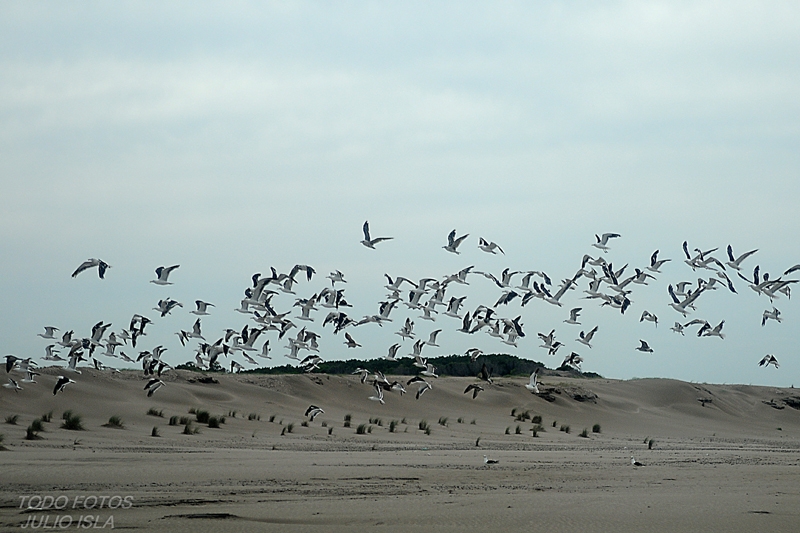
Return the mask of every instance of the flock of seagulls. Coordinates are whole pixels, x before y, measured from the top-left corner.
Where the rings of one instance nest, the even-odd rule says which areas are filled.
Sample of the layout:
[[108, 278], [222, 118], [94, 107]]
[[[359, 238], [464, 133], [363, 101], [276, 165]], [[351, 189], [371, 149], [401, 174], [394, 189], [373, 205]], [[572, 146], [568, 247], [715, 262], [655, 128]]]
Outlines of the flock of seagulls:
[[[235, 311], [248, 319], [243, 327], [226, 328], [222, 334], [207, 338], [201, 321], [217, 310], [215, 304], [199, 299], [195, 300], [191, 325], [174, 333], [187, 351], [195, 341], [193, 364], [199, 369], [228, 369], [235, 373], [271, 360], [277, 343], [286, 342], [283, 356], [305, 372], [315, 372], [323, 361], [324, 339], [321, 331], [330, 327], [334, 336], [341, 334], [347, 349], [360, 350], [357, 332], [364, 328], [390, 328], [393, 339], [381, 359], [395, 361], [406, 343], [417, 374], [402, 382], [389, 379], [380, 372], [362, 368], [357, 370], [361, 383], [370, 388], [364, 399], [384, 405], [394, 395], [403, 396], [410, 389], [417, 400], [433, 388], [439, 373], [423, 354], [440, 347], [441, 339], [461, 334], [475, 340], [484, 335], [514, 349], [528, 336], [522, 321], [522, 309], [533, 302], [564, 308], [567, 294], [573, 291], [587, 301], [623, 315], [632, 307], [635, 288], [655, 282], [670, 259], [660, 258], [658, 249], [643, 261], [642, 268], [617, 267], [609, 260], [612, 240], [622, 238], [619, 233], [602, 233], [591, 246], [603, 253], [598, 256], [584, 255], [573, 273], [557, 284], [545, 271], [505, 269], [497, 274], [467, 266], [457, 272], [417, 279], [385, 273], [387, 294], [359, 319], [345, 296], [346, 275], [337, 269], [330, 272], [324, 287], [312, 292], [307, 286], [317, 273], [313, 267], [299, 263], [283, 274], [270, 266], [270, 275], [252, 274]], [[116, 372], [107, 362], [118, 358], [123, 365], [140, 365], [147, 383], [144, 389], [149, 397], [166, 385], [161, 376], [173, 368], [161, 357], [169, 349], [162, 345], [141, 349], [144, 336], [168, 315], [184, 308], [183, 303], [164, 295], [153, 308], [157, 316], [153, 319], [135, 312], [126, 328], [111, 330], [112, 324], [98, 321], [84, 337], [69, 329], [59, 336], [59, 327], [47, 326], [38, 336], [53, 343], [46, 345], [44, 360], [60, 365], [73, 376], [80, 375], [79, 363], [88, 363], [99, 371]], [[781, 323], [781, 312], [772, 304], [783, 296], [791, 297], [791, 286], [799, 280], [786, 277], [800, 270], [796, 264], [774, 279], [756, 265], [750, 277], [740, 273], [759, 250], [754, 249], [737, 256], [729, 244], [726, 258], [715, 257], [718, 248], [690, 251], [687, 242], [683, 242], [684, 262], [692, 274], [702, 273], [696, 282], [679, 280], [667, 285], [664, 308], [670, 308], [681, 317], [670, 330], [682, 336], [696, 325], [695, 336], [724, 338], [724, 320], [713, 324], [701, 318], [687, 319], [714, 290], [736, 292], [731, 271], [758, 295], [768, 298], [771, 306], [761, 316], [762, 328], [769, 321]], [[574, 340], [581, 348], [569, 349], [560, 366], [580, 370], [585, 357], [574, 350], [592, 350], [600, 326], [582, 323], [583, 307], [571, 307], [561, 323], [580, 331]], [[9, 355], [5, 357], [8, 382], [3, 386], [18, 392], [39, 375], [35, 360]], [[476, 369], [475, 381], [463, 390], [475, 400], [493, 384], [490, 368], [480, 360], [485, 352], [474, 346], [465, 352]], [[473, 283], [482, 283], [497, 290], [497, 297], [468, 307], [465, 288]], [[553, 330], [537, 333], [545, 354], [555, 357], [566, 345]], [[181, 265], [156, 267], [152, 284], [162, 287], [174, 286], [170, 279]], [[453, 228], [442, 249], [457, 256], [470, 234], [459, 235]], [[96, 266], [101, 280], [111, 266], [100, 259], [88, 259], [73, 272], [72, 278]], [[371, 237], [369, 222], [364, 221], [362, 245], [372, 250], [393, 237]], [[480, 237], [478, 250], [500, 258], [507, 254], [499, 244]], [[57, 376], [52, 394], [63, 392], [69, 384], [81, 385], [69, 377]], [[654, 310], [642, 309], [638, 320], [658, 327], [659, 319]], [[524, 387], [533, 394], [541, 394], [538, 369]], [[652, 355], [657, 352], [646, 339], [630, 349]], [[777, 357], [767, 354], [757, 365], [779, 367]], [[312, 404], [304, 414], [311, 421], [325, 411]], [[124, 350], [137, 350], [137, 354], [129, 357]], [[23, 374], [25, 378], [16, 380], [12, 374]], [[429, 323], [433, 328], [420, 332]]]

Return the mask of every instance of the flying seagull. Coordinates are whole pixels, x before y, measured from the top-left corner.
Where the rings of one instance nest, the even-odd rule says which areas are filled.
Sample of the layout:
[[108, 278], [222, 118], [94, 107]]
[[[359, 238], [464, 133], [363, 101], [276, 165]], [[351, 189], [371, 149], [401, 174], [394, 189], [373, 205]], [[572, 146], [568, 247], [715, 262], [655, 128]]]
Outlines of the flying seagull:
[[591, 349], [591, 341], [594, 335], [598, 331], [598, 326], [596, 326], [587, 333], [583, 331], [580, 332], [580, 336], [575, 340], [585, 345]]
[[636, 350], [647, 353], [651, 353], [655, 352], [653, 350], [646, 341], [640, 339], [640, 346], [636, 348]]
[[505, 253], [500, 246], [493, 242], [487, 242], [484, 238], [480, 237], [479, 240], [479, 247], [482, 251], [493, 254], [497, 254], [495, 250], [499, 250], [503, 254]]
[[471, 384], [467, 386], [468, 387], [464, 390], [464, 394], [466, 394], [472, 391], [472, 397], [473, 399], [477, 398], [478, 393], [484, 390], [485, 389], [481, 386], [477, 384]]
[[98, 267], [98, 274], [100, 279], [104, 279], [104, 275], [107, 269], [111, 266], [99, 259], [91, 258], [84, 262], [71, 274], [74, 279], [78, 274], [90, 268]]
[[570, 310], [570, 315], [568, 319], [563, 321], [564, 322], [573, 325], [580, 325], [580, 322], [578, 322], [578, 318], [582, 309], [583, 308], [574, 308]]
[[448, 236], [448, 244], [442, 247], [448, 251], [457, 254], [461, 254], [457, 249], [462, 242], [467, 238], [469, 234], [462, 235], [461, 237], [456, 238], [456, 231], [457, 230], [453, 229]]
[[304, 416], [309, 417], [310, 421], [313, 421], [315, 417], [319, 415], [324, 413], [324, 410], [317, 406], [312, 404], [307, 409]]
[[382, 389], [376, 380], [374, 387], [375, 389], [375, 395], [369, 397], [368, 399], [374, 401], [376, 401], [382, 404], [386, 404], [383, 398], [383, 393]]
[[364, 239], [360, 243], [369, 248], [374, 249], [375, 247], [374, 245], [380, 242], [393, 239], [393, 237], [378, 237], [374, 239], [370, 237], [369, 225], [368, 221], [365, 221], [363, 227]]
[[174, 266], [167, 267], [161, 266], [156, 269], [155, 272], [158, 278], [149, 282], [159, 285], [170, 285], [173, 283], [168, 281], [168, 278], [171, 272], [178, 268], [181, 265], [172, 265]]
[[361, 345], [354, 340], [351, 335], [347, 332], [345, 332], [344, 335], [346, 339], [345, 343], [343, 344], [346, 344], [348, 348], [352, 348], [361, 347]]
[[37, 334], [39, 336], [45, 339], [55, 339], [54, 332], [59, 330], [58, 329], [58, 328], [51, 326], [44, 326], [45, 331], [46, 332]]
[[606, 254], [610, 248], [607, 246], [609, 239], [621, 237], [621, 235], [616, 233], [605, 233], [601, 236], [595, 235], [597, 242], [591, 245], [601, 250]]
[[531, 374], [529, 383], [525, 385], [526, 389], [535, 394], [539, 394], [538, 381], [538, 373], [539, 369], [538, 368]]
[[768, 354], [767, 354], [759, 361], [758, 365], [761, 366], [768, 366], [772, 364], [776, 367], [774, 368], [778, 368], [779, 366], [778, 362], [774, 355]]
[[71, 379], [64, 376], [58, 376], [58, 379], [56, 383], [53, 391], [53, 395], [55, 395], [59, 392], [63, 392], [67, 384], [71, 383], [75, 383], [75, 381]]
[[748, 257], [752, 255], [758, 251], [757, 249], [752, 250], [745, 253], [741, 255], [737, 258], [735, 258], [732, 247], [730, 244], [727, 247], [727, 252], [729, 259], [725, 264], [738, 271], [742, 262]]
[[147, 396], [150, 397], [155, 393], [155, 391], [162, 387], [164, 383], [161, 379], [155, 378], [151, 378], [147, 384], [144, 388], [144, 390], [148, 390]]
[[190, 312], [191, 313], [199, 316], [210, 315], [207, 311], [207, 307], [214, 307], [214, 304], [209, 303], [201, 300], [196, 300], [195, 302], [197, 309]]

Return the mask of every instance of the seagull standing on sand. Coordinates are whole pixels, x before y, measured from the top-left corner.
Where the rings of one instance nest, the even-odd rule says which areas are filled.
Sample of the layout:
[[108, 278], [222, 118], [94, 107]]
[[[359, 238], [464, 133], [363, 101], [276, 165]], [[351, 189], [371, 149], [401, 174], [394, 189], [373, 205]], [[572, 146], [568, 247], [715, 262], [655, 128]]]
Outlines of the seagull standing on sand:
[[488, 465], [489, 464], [496, 464], [500, 461], [494, 459], [490, 459], [487, 455], [483, 455], [484, 460], [484, 464]]
[[370, 235], [369, 225], [368, 221], [365, 221], [363, 227], [364, 240], [361, 241], [361, 244], [371, 249], [375, 249], [374, 245], [380, 242], [393, 239], [393, 237], [383, 237], [371, 238]]

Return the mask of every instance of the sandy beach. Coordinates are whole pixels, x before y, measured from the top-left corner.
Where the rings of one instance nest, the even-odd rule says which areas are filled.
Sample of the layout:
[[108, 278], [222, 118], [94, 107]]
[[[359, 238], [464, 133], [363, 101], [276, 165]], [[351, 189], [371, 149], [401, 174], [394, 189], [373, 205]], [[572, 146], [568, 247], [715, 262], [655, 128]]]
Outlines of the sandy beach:
[[[354, 526], [369, 526], [381, 531], [488, 531], [498, 529], [544, 531], [792, 531], [800, 522], [800, 412], [792, 407], [800, 396], [794, 389], [733, 385], [706, 385], [659, 379], [623, 381], [546, 376], [542, 381], [549, 394], [533, 395], [524, 388], [525, 378], [499, 378], [474, 400], [462, 390], [475, 379], [440, 377], [424, 396], [387, 394], [385, 406], [367, 399], [372, 390], [355, 376], [301, 375], [280, 376], [216, 375], [217, 383], [199, 383], [199, 374], [176, 371], [152, 398], [145, 396], [141, 374], [131, 371], [111, 375], [85, 369], [80, 382], [54, 397], [49, 385], [58, 369], [45, 369], [38, 381], [18, 393], [3, 391], [2, 418], [18, 415], [17, 424], [3, 424], [2, 529], [87, 528], [187, 531], [351, 531]], [[26, 428], [36, 418], [53, 411], [38, 440], [25, 440]], [[82, 416], [83, 431], [60, 429], [65, 409]], [[218, 429], [196, 421], [190, 410], [226, 417]], [[199, 433], [184, 434], [185, 424], [168, 425], [171, 416], [188, 417]], [[313, 403], [326, 411], [310, 423], [303, 413]], [[106, 427], [111, 416], [121, 418], [124, 428]], [[632, 466], [631, 455], [644, 466]], [[152, 408], [164, 416], [145, 414]], [[484, 455], [498, 463], [484, 464]], [[424, 420], [431, 431], [419, 429]]]

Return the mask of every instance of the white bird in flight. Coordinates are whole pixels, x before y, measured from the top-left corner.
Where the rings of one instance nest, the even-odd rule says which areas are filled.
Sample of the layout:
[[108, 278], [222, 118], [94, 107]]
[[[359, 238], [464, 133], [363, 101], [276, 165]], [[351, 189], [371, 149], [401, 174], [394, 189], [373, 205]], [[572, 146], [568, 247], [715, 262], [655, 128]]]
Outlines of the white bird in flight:
[[621, 235], [616, 233], [605, 233], [601, 236], [595, 234], [597, 242], [591, 245], [601, 250], [606, 254], [610, 248], [607, 246], [609, 239], [621, 237]]
[[174, 266], [167, 267], [161, 266], [156, 269], [155, 272], [158, 278], [149, 282], [159, 285], [170, 285], [173, 283], [168, 281], [168, 278], [171, 272], [180, 267], [180, 265], [172, 265]]
[[77, 275], [86, 270], [94, 267], [98, 267], [98, 274], [100, 279], [104, 279], [104, 275], [107, 269], [111, 266], [99, 259], [91, 258], [81, 264], [72, 274], [73, 278], [77, 277]]
[[463, 236], [456, 238], [456, 231], [457, 230], [453, 229], [448, 236], [448, 244], [442, 248], [452, 253], [459, 254], [461, 253], [457, 249], [460, 245], [470, 234], [461, 235]]
[[393, 237], [383, 237], [371, 238], [370, 234], [369, 225], [368, 221], [365, 221], [363, 227], [364, 240], [361, 241], [361, 244], [371, 249], [375, 249], [374, 245], [380, 242], [393, 239]]

